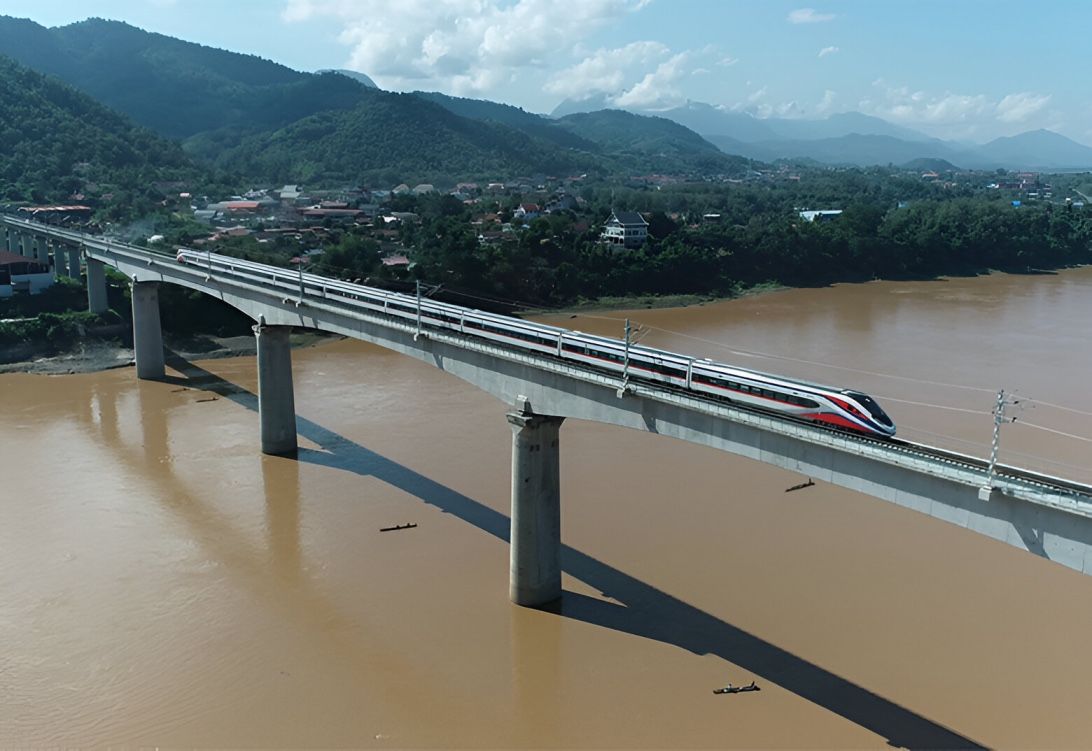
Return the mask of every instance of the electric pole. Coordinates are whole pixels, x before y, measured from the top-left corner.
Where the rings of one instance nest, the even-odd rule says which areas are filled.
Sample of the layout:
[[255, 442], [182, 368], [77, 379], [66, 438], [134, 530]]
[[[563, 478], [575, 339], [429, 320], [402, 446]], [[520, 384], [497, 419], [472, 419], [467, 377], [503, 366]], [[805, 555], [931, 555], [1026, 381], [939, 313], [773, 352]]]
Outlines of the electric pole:
[[1005, 392], [1002, 388], [998, 393], [994, 409], [992, 413], [994, 417], [994, 423], [991, 452], [988, 468], [987, 481], [985, 486], [980, 493], [981, 497], [988, 500], [989, 494], [992, 489], [996, 466], [999, 453], [1000, 435], [1000, 428], [1003, 423], [1016, 421], [1016, 417], [1006, 417], [1005, 413], [1006, 407], [1019, 405], [1021, 400], [1011, 400], [1005, 397]]

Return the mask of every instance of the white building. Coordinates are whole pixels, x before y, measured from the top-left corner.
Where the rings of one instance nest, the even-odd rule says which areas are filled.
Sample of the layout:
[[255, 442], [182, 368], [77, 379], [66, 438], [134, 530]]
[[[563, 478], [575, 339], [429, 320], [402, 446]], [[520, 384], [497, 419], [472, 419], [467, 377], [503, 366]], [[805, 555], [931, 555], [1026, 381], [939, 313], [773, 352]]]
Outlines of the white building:
[[798, 212], [800, 217], [809, 222], [813, 222], [817, 220], [821, 221], [828, 221], [842, 214], [843, 210], [806, 210]]
[[9, 297], [15, 292], [24, 291], [35, 294], [53, 285], [54, 277], [48, 266], [42, 265], [32, 258], [0, 250], [0, 297]]
[[648, 223], [639, 212], [627, 211], [612, 211], [611, 216], [605, 225], [599, 240], [606, 243], [631, 248], [637, 248], [644, 244], [647, 238]]

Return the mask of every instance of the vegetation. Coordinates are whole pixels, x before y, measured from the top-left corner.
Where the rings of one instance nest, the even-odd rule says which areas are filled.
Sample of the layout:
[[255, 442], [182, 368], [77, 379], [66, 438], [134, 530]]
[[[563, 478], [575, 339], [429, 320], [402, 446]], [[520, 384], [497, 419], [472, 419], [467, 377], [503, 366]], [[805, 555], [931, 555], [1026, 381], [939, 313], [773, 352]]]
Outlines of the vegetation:
[[[415, 261], [412, 276], [440, 288], [439, 295], [474, 306], [488, 306], [490, 301], [526, 308], [560, 307], [607, 297], [691, 294], [725, 296], [763, 285], [812, 286], [877, 278], [926, 278], [944, 274], [973, 274], [995, 269], [1020, 272], [1092, 262], [1092, 217], [1082, 210], [1045, 204], [1014, 208], [1009, 202], [980, 195], [949, 198], [935, 195], [940, 189], [919, 182], [909, 184], [924, 195], [901, 208], [885, 197], [894, 187], [880, 185], [876, 175], [841, 173], [844, 213], [829, 221], [807, 222], [793, 208], [803, 196], [830, 195], [838, 181], [832, 176], [827, 184], [758, 189], [687, 185], [656, 192], [622, 191], [613, 196], [618, 208], [650, 207], [650, 240], [640, 249], [622, 250], [597, 243], [602, 220], [609, 215], [611, 197], [606, 189], [588, 189], [586, 209], [534, 219], [527, 228], [496, 240], [480, 241], [467, 208], [452, 199], [407, 199], [422, 221], [403, 226], [400, 239]], [[315, 266], [320, 273], [370, 278], [373, 283], [391, 283], [403, 278], [379, 264], [379, 245], [365, 234], [344, 233]]]
[[89, 98], [54, 80], [16, 65], [0, 56], [0, 200], [41, 202], [67, 198], [73, 194], [93, 188], [101, 192], [123, 191], [132, 201], [146, 205], [159, 195], [147, 195], [148, 186], [163, 180], [193, 179], [199, 172], [178, 146], [138, 127]]

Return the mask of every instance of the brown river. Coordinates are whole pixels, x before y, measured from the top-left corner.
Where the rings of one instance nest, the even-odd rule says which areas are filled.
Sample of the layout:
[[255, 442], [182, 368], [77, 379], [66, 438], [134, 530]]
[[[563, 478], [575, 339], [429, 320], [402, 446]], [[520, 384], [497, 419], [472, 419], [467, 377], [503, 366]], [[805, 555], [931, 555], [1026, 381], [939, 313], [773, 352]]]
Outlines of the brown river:
[[[522, 610], [507, 601], [510, 434], [503, 403], [419, 362], [348, 340], [293, 354], [302, 449], [298, 461], [259, 455], [253, 358], [195, 363], [166, 382], [138, 382], [132, 369], [68, 376], [0, 375], [0, 746], [667, 748], [1091, 747], [1092, 743], [1092, 578], [937, 520], [823, 483], [787, 493], [808, 478], [705, 448], [634, 431], [568, 420], [561, 431], [565, 598], [555, 611]], [[865, 390], [887, 408], [903, 437], [983, 456], [988, 454], [996, 389], [1004, 388], [1019, 400], [1001, 434], [1001, 461], [1092, 481], [1092, 268], [1050, 275], [874, 283], [782, 292], [688, 308], [554, 318], [572, 328], [619, 336], [627, 314], [644, 326], [646, 344]], [[761, 691], [715, 696], [712, 689], [753, 682]], [[411, 523], [418, 527], [383, 533], [379, 528]]]

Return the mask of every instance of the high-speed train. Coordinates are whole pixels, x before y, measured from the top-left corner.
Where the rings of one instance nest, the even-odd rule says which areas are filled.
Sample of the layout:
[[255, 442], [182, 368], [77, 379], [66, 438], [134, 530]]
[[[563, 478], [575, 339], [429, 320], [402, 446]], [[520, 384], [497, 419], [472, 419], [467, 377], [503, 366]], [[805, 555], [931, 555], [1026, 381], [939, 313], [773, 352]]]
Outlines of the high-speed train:
[[802, 420], [880, 437], [894, 436], [895, 425], [879, 405], [865, 393], [797, 380], [637, 345], [630, 345], [628, 369], [626, 363], [626, 344], [621, 341], [443, 303], [379, 289], [211, 253], [178, 248], [177, 262], [218, 273], [275, 285], [302, 296], [316, 296], [331, 304], [343, 300], [382, 314], [421, 325], [423, 329], [445, 330], [498, 342], [618, 374], [624, 373], [632, 379], [671, 385], [679, 389]]

